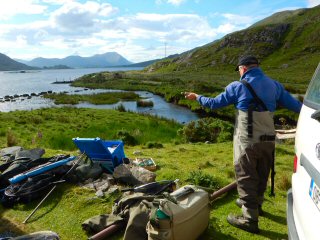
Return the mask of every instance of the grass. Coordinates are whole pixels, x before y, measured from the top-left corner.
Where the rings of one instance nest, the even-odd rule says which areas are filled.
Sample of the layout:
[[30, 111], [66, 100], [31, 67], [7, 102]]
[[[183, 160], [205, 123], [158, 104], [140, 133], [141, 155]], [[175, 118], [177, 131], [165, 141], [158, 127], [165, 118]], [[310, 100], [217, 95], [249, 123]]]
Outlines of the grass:
[[160, 138], [162, 143], [178, 141], [177, 135], [177, 131], [182, 125], [173, 121], [168, 121], [148, 115], [140, 115], [129, 112], [121, 112], [113, 110], [80, 109], [79, 108], [60, 108], [42, 109], [31, 111], [18, 111], [6, 113], [0, 113], [0, 122], [1, 120], [0, 132], [5, 133], [0, 136], [0, 146], [5, 147], [8, 141], [28, 148], [39, 147], [59, 150], [60, 149], [72, 151], [77, 149], [71, 140], [74, 137], [85, 137], [92, 138], [99, 137], [103, 139], [118, 139], [119, 133], [125, 131], [130, 137], [135, 139], [136, 144], [143, 144], [149, 141], [158, 141]]
[[[21, 204], [16, 206], [12, 209], [4, 209], [0, 206], [1, 223], [0, 232], [11, 230], [20, 234], [43, 230], [51, 230], [59, 233], [61, 239], [86, 239], [87, 235], [81, 228], [81, 223], [94, 215], [111, 213], [112, 202], [116, 196], [108, 196], [102, 199], [94, 198], [94, 192], [72, 185], [66, 184], [60, 186], [41, 207], [26, 225], [21, 223], [32, 211], [39, 201], [35, 201], [27, 205]], [[168, 143], [156, 151], [146, 148], [142, 145], [131, 147], [125, 145], [125, 153], [129, 158], [134, 159], [133, 152], [138, 150], [142, 152], [142, 156], [153, 158], [159, 167], [156, 172], [157, 180], [170, 179], [180, 179], [179, 184], [182, 186], [190, 182], [189, 178], [192, 171], [201, 171], [203, 176], [209, 175], [208, 179], [213, 180], [223, 186], [234, 181], [233, 175], [232, 156], [232, 142], [214, 144], [181, 144], [177, 145]], [[210, 225], [200, 239], [287, 239], [286, 214], [286, 191], [283, 187], [282, 178], [291, 175], [293, 150], [293, 145], [285, 144], [276, 146], [276, 169], [277, 173], [275, 181], [276, 195], [273, 199], [266, 194], [266, 200], [263, 207], [266, 213], [260, 220], [259, 225], [261, 233], [256, 235], [239, 230], [229, 225], [226, 221], [226, 217], [229, 212], [240, 213], [240, 209], [233, 203], [237, 197], [236, 190], [232, 191], [211, 203]], [[112, 239], [122, 239], [123, 231], [115, 235]], [[54, 149], [46, 152], [55, 153]]]
[[44, 95], [45, 98], [49, 98], [53, 100], [55, 104], [69, 104], [74, 105], [79, 103], [80, 102], [87, 102], [98, 105], [103, 104], [113, 104], [118, 102], [121, 100], [130, 101], [139, 99], [139, 95], [133, 92], [109, 92], [105, 93], [101, 93], [88, 95], [81, 95], [77, 94], [71, 95], [63, 93], [59, 93], [47, 94]]
[[[75, 137], [100, 137], [110, 141], [120, 131], [124, 130], [139, 141], [138, 145], [134, 146], [125, 145], [125, 154], [131, 159], [135, 158], [134, 151], [142, 151], [142, 157], [151, 157], [155, 160], [158, 167], [156, 180], [178, 179], [181, 186], [192, 183], [196, 183], [215, 190], [234, 181], [232, 157], [232, 142], [226, 142], [214, 144], [195, 143], [191, 144], [182, 144], [176, 131], [183, 126], [172, 121], [168, 121], [149, 116], [145, 116], [127, 112], [120, 112], [111, 110], [78, 109], [72, 108], [55, 108], [29, 111], [18, 111], [0, 114], [1, 125], [0, 144], [1, 148], [6, 147], [7, 141], [6, 131], [10, 128], [10, 139], [14, 138], [20, 146], [30, 149], [36, 147], [46, 148], [46, 156], [52, 156], [58, 154], [77, 154], [77, 149], [71, 139]], [[81, 223], [88, 218], [100, 214], [110, 213], [115, 196], [110, 196], [100, 199], [96, 199], [93, 191], [83, 189], [75, 185], [65, 184], [59, 186], [36, 213], [28, 224], [22, 224], [23, 220], [31, 213], [39, 201], [34, 201], [28, 204], [18, 204], [12, 209], [5, 209], [0, 205], [0, 213], [1, 219], [0, 232], [10, 231], [20, 235], [41, 230], [51, 230], [59, 233], [62, 239], [86, 239], [87, 235], [81, 228]], [[286, 216], [286, 191], [290, 187], [291, 161], [294, 152], [292, 142], [276, 146], [276, 198], [270, 198], [266, 193], [266, 201], [263, 207], [266, 212], [265, 216], [260, 218], [261, 234], [255, 235], [233, 228], [227, 224], [226, 217], [229, 212], [241, 212], [234, 203], [237, 194], [235, 190], [216, 200], [211, 204], [210, 225], [200, 239], [282, 239], [287, 237]], [[120, 232], [112, 239], [122, 239], [124, 232]]]

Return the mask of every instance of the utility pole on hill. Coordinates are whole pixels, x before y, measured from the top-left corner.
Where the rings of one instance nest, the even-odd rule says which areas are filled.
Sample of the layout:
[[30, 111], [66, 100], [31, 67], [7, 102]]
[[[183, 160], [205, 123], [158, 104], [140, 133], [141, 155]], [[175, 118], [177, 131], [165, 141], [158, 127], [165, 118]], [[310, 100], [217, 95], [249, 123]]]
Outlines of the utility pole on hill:
[[164, 57], [166, 58], [166, 49], [167, 43], [165, 41], [165, 53]]

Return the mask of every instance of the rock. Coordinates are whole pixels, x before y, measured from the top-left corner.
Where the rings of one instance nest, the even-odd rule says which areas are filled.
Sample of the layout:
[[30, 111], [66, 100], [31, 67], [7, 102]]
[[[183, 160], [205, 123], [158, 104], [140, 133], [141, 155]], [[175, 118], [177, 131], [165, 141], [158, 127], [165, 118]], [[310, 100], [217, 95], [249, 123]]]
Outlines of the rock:
[[130, 168], [123, 164], [121, 164], [115, 168], [113, 173], [113, 177], [116, 179], [118, 179], [122, 177], [127, 177], [132, 175], [131, 170], [130, 172]]
[[114, 178], [112, 174], [102, 173], [101, 177], [99, 178], [104, 179], [109, 181], [109, 183], [113, 184], [114, 180]]
[[225, 63], [227, 58], [226, 54], [223, 54], [221, 58], [221, 62], [224, 63]]
[[88, 183], [85, 183], [81, 186], [83, 187], [91, 189], [95, 189], [94, 184], [91, 182], [89, 182], [85, 181]]
[[33, 148], [35, 149], [25, 150], [21, 150], [16, 152], [15, 157], [16, 160], [21, 159], [26, 159], [35, 160], [41, 158], [41, 156], [45, 154], [45, 150], [41, 148]]
[[143, 183], [138, 180], [138, 179], [134, 177], [130, 169], [130, 166], [123, 164], [121, 164], [114, 169], [113, 176], [115, 179], [130, 185], [137, 185]]
[[90, 178], [86, 180], [85, 179], [84, 184], [92, 184], [93, 180], [93, 179]]
[[101, 190], [105, 192], [106, 191], [107, 191], [110, 186], [110, 182], [109, 184], [108, 180], [98, 179], [100, 180], [96, 180], [93, 184], [96, 190]]
[[103, 171], [103, 170], [98, 162], [91, 163], [82, 164], [75, 169], [75, 173], [81, 181], [83, 181], [87, 179], [96, 179], [100, 177]]
[[101, 190], [99, 190], [94, 194], [98, 197], [104, 197], [104, 192]]
[[148, 170], [138, 166], [132, 166], [122, 164], [115, 168], [113, 175], [114, 178], [130, 185], [135, 185], [147, 183], [155, 181], [156, 175], [156, 174]]
[[119, 192], [119, 190], [120, 192], [119, 187], [115, 186], [115, 187], [108, 188], [110, 189], [105, 193], [108, 194], [114, 194]]
[[135, 155], [142, 155], [142, 151], [138, 150], [137, 150], [132, 153]]
[[155, 69], [153, 67], [149, 67], [147, 71], [149, 74], [149, 72], [153, 72]]
[[15, 155], [18, 151], [22, 151], [24, 149], [20, 146], [14, 146], [10, 147], [4, 148], [0, 150], [0, 156], [13, 155]]
[[141, 182], [143, 183], [147, 183], [154, 182], [156, 177], [156, 174], [144, 168], [137, 166], [133, 166], [131, 169], [132, 175]]
[[109, 182], [105, 182], [102, 186], [99, 187], [99, 191], [100, 190], [104, 192], [105, 192], [109, 189], [110, 185]]

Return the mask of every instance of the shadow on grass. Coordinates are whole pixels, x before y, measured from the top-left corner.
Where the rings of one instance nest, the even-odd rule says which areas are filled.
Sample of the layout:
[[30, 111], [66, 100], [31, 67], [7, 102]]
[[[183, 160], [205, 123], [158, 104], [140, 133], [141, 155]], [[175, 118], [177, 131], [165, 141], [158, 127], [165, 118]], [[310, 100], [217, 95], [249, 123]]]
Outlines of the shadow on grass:
[[286, 218], [285, 218], [281, 216], [275, 215], [271, 213], [264, 211], [263, 217], [266, 218], [267, 218], [273, 221], [283, 225], [286, 225]]
[[[55, 208], [58, 203], [58, 201], [55, 201], [48, 203], [43, 206], [44, 209], [44, 206], [46, 210], [40, 214], [38, 216], [35, 211], [35, 213], [33, 214], [27, 222], [30, 223], [37, 221], [39, 219], [40, 219], [50, 212]], [[41, 209], [41, 206], [40, 207]]]
[[224, 194], [220, 197], [211, 202], [211, 210], [214, 209], [218, 208], [224, 205], [233, 201], [235, 201], [238, 196], [238, 193], [236, 188], [234, 189], [229, 191], [228, 193]]
[[267, 230], [261, 230], [260, 228], [260, 233], [257, 235], [263, 236], [267, 239], [286, 239], [288, 238], [287, 234], [278, 233], [273, 231]]
[[210, 218], [210, 224], [208, 228], [198, 239], [199, 240], [203, 240], [220, 239], [237, 240], [237, 238], [235, 238], [229, 234], [226, 234], [222, 232], [219, 226], [219, 220], [216, 218]]
[[18, 236], [26, 234], [26, 233], [17, 227], [17, 226], [7, 219], [0, 216], [0, 236], [1, 240], [3, 238], [9, 237]]
[[[34, 222], [43, 217], [47, 214], [51, 212], [58, 204], [63, 194], [68, 188], [65, 186], [57, 186], [52, 192], [41, 204], [35, 212], [28, 220], [27, 222], [30, 223]], [[24, 204], [23, 210], [26, 211], [35, 210], [38, 205], [44, 199], [47, 194], [46, 192], [46, 194], [38, 199], [36, 199], [28, 204]], [[52, 188], [48, 189], [51, 190], [51, 189]], [[31, 213], [32, 212], [28, 213], [31, 214]], [[40, 214], [38, 213], [41, 212]]]
[[[210, 223], [208, 228], [200, 238], [198, 238], [199, 240], [220, 239], [236, 240], [237, 238], [234, 237], [227, 233], [224, 233], [225, 228], [224, 224], [221, 224], [221, 219], [220, 219], [216, 217], [210, 217]], [[237, 198], [237, 191], [238, 190], [234, 189], [232, 190], [211, 202], [211, 208], [210, 212], [232, 202]], [[227, 214], [227, 212], [225, 217], [226, 219]]]
[[3, 217], [3, 215], [7, 209], [5, 208], [0, 204], [0, 236], [1, 240], [3, 238], [16, 236], [23, 235], [26, 233], [20, 229], [17, 225], [13, 223], [9, 220]]

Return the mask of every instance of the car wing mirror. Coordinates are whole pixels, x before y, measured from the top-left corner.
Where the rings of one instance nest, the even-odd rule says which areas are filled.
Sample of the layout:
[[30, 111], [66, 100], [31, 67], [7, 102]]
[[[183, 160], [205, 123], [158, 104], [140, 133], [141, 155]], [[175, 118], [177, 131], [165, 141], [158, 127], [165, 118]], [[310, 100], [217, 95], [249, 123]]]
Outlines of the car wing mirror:
[[320, 109], [318, 110], [317, 110], [311, 115], [311, 119], [312, 118], [319, 121], [320, 123]]

